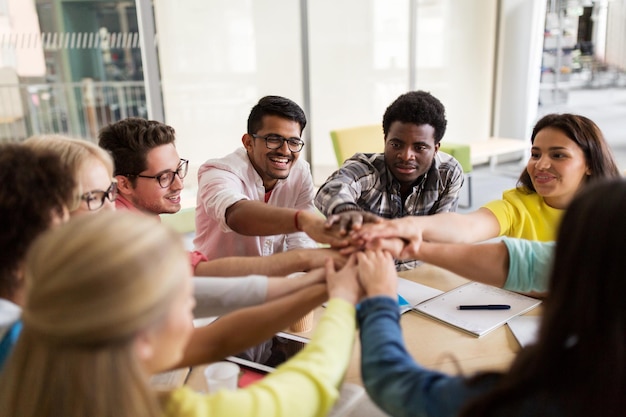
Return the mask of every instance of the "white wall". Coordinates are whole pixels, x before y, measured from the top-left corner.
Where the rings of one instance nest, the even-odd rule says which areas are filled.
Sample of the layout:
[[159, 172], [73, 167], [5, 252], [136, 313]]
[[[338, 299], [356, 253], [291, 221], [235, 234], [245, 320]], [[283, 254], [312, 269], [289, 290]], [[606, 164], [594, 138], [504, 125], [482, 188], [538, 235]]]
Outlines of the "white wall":
[[[382, 123], [382, 116], [387, 106], [396, 98], [408, 90], [408, 0], [374, 0], [370, 1], [354, 0], [317, 0], [309, 2], [310, 26], [311, 108], [313, 152], [312, 160], [315, 167], [327, 171], [337, 167], [329, 133], [333, 129], [369, 124]], [[322, 183], [325, 177], [317, 181]]]
[[497, 0], [466, 0], [462, 1], [446, 0], [448, 1], [430, 2], [418, 12], [418, 59], [417, 88], [430, 91], [441, 100], [446, 107], [448, 122], [448, 129], [443, 141], [462, 143], [487, 139], [490, 135], [495, 52], [496, 7]]
[[546, 0], [501, 0], [499, 40], [497, 83], [494, 111], [494, 136], [528, 140], [537, 116], [541, 62], [541, 57], [543, 46], [546, 6]]
[[8, 15], [0, 15], [0, 38], [4, 47], [0, 49], [0, 66], [14, 68], [19, 76], [26, 77], [42, 77], [46, 72], [43, 50], [41, 43], [39, 23], [34, 0], [7, 0]]
[[287, 0], [185, 0], [183, 4], [167, 0], [155, 0], [155, 17], [158, 36], [159, 55], [166, 122], [176, 128], [179, 153], [196, 167], [209, 158], [219, 157], [231, 152], [241, 144], [241, 137], [245, 132], [249, 110], [263, 95], [274, 94], [286, 96], [299, 103], [302, 101], [299, 11], [298, 2]]
[[[196, 167], [208, 158], [221, 156], [240, 146], [250, 108], [262, 96], [268, 94], [284, 95], [303, 105], [299, 2], [291, 0], [185, 0], [185, 5], [167, 0], [154, 0], [166, 121], [176, 129], [181, 157], [188, 157]], [[336, 165], [329, 134], [331, 129], [381, 122], [385, 109], [395, 98], [409, 89], [409, 0], [309, 0], [310, 85], [311, 91], [310, 125], [305, 137], [312, 142], [312, 159], [315, 168], [333, 169]], [[449, 124], [445, 140], [452, 142], [467, 142], [489, 138], [491, 125], [492, 86], [495, 51], [496, 0], [417, 0], [417, 89], [429, 90], [446, 105]], [[315, 182], [323, 182], [322, 170]]]
[[613, 1], [608, 3], [608, 16], [606, 40], [606, 62], [611, 65], [615, 66], [623, 71], [626, 70], [626, 0]]

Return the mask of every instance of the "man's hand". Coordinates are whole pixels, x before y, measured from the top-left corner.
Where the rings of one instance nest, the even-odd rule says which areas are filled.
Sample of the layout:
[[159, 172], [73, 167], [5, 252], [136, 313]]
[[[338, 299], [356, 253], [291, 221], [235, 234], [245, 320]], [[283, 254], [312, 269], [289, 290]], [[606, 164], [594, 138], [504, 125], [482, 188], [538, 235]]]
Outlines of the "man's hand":
[[368, 242], [366, 246], [367, 250], [381, 250], [389, 252], [396, 260], [410, 260], [421, 259], [420, 249], [423, 242], [415, 240], [409, 241], [398, 238], [377, 238]]
[[330, 248], [320, 248], [316, 249], [300, 249], [306, 251], [307, 260], [309, 264], [307, 270], [317, 268], [324, 267], [325, 263], [328, 258], [332, 258], [334, 263], [335, 267], [342, 268], [346, 263], [348, 259], [348, 256], [341, 254], [338, 250]]
[[338, 227], [329, 228], [325, 227], [325, 222], [324, 218], [312, 212], [306, 211], [301, 211], [297, 218], [297, 223], [301, 230], [305, 232], [311, 238], [320, 243], [325, 243], [334, 248], [341, 248], [346, 246], [349, 244], [349, 240], [345, 234], [341, 234]]
[[411, 245], [414, 250], [418, 249], [422, 239], [423, 226], [420, 222], [421, 220], [419, 216], [408, 216], [390, 220], [383, 220], [377, 223], [364, 224], [360, 230], [355, 230], [350, 233], [351, 245], [358, 247], [373, 248], [373, 241], [380, 238], [399, 238], [406, 242], [407, 246]]
[[327, 229], [331, 229], [335, 225], [339, 225], [339, 231], [341, 235], [346, 235], [353, 230], [360, 230], [364, 223], [378, 223], [382, 221], [382, 218], [374, 214], [368, 212], [357, 210], [349, 210], [337, 214], [333, 214], [326, 219], [325, 226]]

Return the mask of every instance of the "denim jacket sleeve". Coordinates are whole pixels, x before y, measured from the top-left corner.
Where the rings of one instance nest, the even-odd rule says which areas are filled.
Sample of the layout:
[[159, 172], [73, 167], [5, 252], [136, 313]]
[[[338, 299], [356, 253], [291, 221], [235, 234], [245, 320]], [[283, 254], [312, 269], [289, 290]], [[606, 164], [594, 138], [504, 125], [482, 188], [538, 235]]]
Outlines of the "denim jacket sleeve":
[[405, 348], [399, 321], [400, 315], [396, 299], [381, 296], [366, 299], [359, 306], [357, 316], [359, 322], [362, 354], [362, 376], [365, 387], [372, 400], [383, 410], [393, 416], [457, 416], [460, 410], [467, 401], [484, 392], [489, 388], [484, 384], [468, 386], [465, 382], [465, 378], [451, 376], [424, 368], [415, 362]]

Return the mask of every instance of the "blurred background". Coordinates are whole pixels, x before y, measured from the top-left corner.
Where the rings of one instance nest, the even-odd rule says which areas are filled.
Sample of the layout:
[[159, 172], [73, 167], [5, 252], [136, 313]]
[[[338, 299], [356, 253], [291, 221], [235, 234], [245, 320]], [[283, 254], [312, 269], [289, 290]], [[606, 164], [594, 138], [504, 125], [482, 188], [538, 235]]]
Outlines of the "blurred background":
[[[430, 91], [446, 105], [449, 126], [444, 141], [469, 144], [497, 136], [525, 141], [536, 119], [547, 112], [575, 110], [597, 118], [609, 141], [626, 129], [612, 129], [624, 118], [626, 82], [626, 0], [186, 0], [182, 1], [160, 0], [0, 0], [0, 140], [18, 141], [33, 134], [58, 133], [94, 140], [101, 126], [131, 115], [163, 121], [176, 129], [179, 152], [195, 169], [208, 158], [220, 157], [240, 146], [249, 110], [262, 95], [275, 94], [291, 98], [304, 108], [310, 121], [303, 135], [307, 144], [303, 156], [311, 163], [316, 185], [337, 167], [329, 130], [381, 122], [384, 109], [402, 92], [419, 89]], [[185, 183], [193, 190], [194, 174], [188, 176]], [[614, 146], [623, 146], [618, 137]]]

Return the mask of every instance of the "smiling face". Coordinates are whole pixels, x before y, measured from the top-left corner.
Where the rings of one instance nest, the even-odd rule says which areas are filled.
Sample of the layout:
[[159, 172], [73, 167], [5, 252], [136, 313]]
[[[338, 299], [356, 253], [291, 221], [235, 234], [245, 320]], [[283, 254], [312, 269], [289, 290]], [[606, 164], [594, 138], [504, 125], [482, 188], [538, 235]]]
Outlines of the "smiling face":
[[[136, 177], [135, 187], [133, 187], [128, 178], [123, 176], [118, 176], [118, 183], [119, 193], [132, 203], [135, 207], [143, 211], [154, 214], [171, 213], [175, 213], [179, 211], [181, 207], [181, 200], [180, 193], [184, 187], [183, 181], [178, 175], [174, 175], [174, 179], [169, 187], [161, 188], [157, 179], [153, 178]], [[178, 152], [173, 144], [166, 144], [154, 148], [149, 151], [146, 156], [147, 168], [139, 175], [148, 176], [156, 176], [169, 171], [173, 172], [177, 170], [181, 162]]]
[[433, 127], [427, 124], [421, 125], [417, 125], [410, 123], [403, 123], [399, 121], [394, 121], [390, 126], [388, 133], [385, 139], [385, 146], [384, 155], [386, 164], [389, 169], [397, 180], [399, 181], [404, 192], [408, 191], [417, 179], [429, 170], [432, 164], [435, 155], [439, 148], [439, 144], [435, 144], [434, 135], [435, 131]]
[[563, 209], [567, 207], [582, 183], [590, 173], [583, 151], [578, 145], [560, 130], [548, 127], [541, 130], [537, 133], [531, 151], [531, 156], [527, 165], [527, 170], [534, 187], [538, 194], [542, 196], [547, 204], [554, 208]]
[[[268, 149], [264, 139], [260, 138], [254, 138], [252, 135], [246, 134], [242, 137], [242, 141], [247, 151], [248, 156], [257, 173], [261, 176], [266, 191], [272, 190], [278, 180], [287, 178], [293, 165], [299, 157], [301, 152], [293, 152], [289, 150], [287, 142], [283, 142], [282, 147], [278, 149]], [[279, 135], [285, 138], [300, 138], [301, 132], [300, 123], [277, 116], [271, 115], [265, 115], [263, 119], [262, 127], [255, 134], [258, 136], [265, 136], [269, 134]]]

